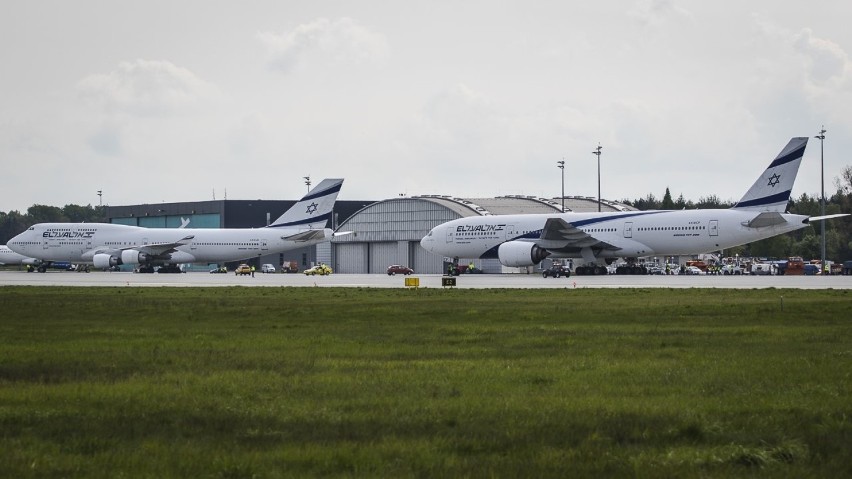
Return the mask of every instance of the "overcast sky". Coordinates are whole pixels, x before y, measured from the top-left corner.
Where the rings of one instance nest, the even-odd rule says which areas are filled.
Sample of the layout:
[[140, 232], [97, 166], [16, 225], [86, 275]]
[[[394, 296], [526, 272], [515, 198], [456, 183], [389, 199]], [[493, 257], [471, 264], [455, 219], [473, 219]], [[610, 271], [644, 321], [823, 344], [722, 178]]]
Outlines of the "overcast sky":
[[[594, 148], [601, 143], [602, 197], [612, 199], [662, 196], [666, 187], [692, 201], [716, 193], [722, 200], [738, 200], [792, 136], [814, 136], [824, 123], [826, 191], [831, 192], [842, 168], [852, 163], [852, 62], [852, 3], [842, 0], [817, 2], [636, 0], [632, 1], [222, 1], [6, 1], [0, 20], [0, 211], [24, 210], [33, 204], [98, 204], [97, 190], [103, 190], [104, 205], [223, 199], [298, 199], [306, 190], [303, 178], [345, 177], [340, 199], [364, 200], [428, 194], [481, 197], [513, 194], [559, 196], [559, 160], [566, 161], [565, 194], [591, 196], [598, 194]], [[793, 195], [819, 193], [819, 141], [811, 138]]]

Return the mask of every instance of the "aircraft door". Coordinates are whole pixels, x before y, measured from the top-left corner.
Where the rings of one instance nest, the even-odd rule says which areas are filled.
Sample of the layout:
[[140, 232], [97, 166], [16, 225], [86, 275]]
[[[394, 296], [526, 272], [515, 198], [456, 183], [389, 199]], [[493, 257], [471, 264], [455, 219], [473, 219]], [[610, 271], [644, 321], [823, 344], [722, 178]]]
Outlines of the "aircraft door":
[[624, 237], [627, 238], [632, 238], [632, 232], [633, 222], [625, 222], [624, 227]]
[[449, 243], [453, 243], [454, 239], [453, 234], [453, 230], [450, 228], [446, 228], [446, 242]]
[[505, 240], [508, 241], [515, 239], [516, 235], [516, 230], [515, 225], [507, 225], [506, 228], [506, 236]]
[[264, 251], [268, 251], [268, 240], [266, 239], [261, 239], [261, 250]]
[[710, 220], [709, 222], [708, 233], [709, 231], [709, 236], [718, 236], [718, 220]]

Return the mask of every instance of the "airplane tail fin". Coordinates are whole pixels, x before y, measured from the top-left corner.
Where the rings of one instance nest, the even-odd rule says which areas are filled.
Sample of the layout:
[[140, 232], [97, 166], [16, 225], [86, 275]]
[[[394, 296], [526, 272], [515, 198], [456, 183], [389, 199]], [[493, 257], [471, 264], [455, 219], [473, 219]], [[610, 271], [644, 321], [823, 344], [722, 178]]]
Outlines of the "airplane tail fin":
[[792, 190], [793, 185], [808, 141], [808, 137], [793, 137], [737, 204], [732, 207], [735, 209], [750, 210], [764, 212], [785, 212]]
[[306, 195], [270, 225], [269, 227], [298, 227], [304, 229], [320, 229], [325, 228], [332, 214], [333, 207], [342, 185], [344, 179], [324, 179]]

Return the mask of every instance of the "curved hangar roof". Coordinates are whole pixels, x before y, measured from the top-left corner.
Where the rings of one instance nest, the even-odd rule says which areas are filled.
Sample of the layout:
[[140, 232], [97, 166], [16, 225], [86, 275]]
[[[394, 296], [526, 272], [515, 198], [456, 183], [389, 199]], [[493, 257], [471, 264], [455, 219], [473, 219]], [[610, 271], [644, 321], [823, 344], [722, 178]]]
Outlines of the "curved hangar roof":
[[[436, 225], [458, 218], [479, 215], [534, 214], [544, 214], [562, 211], [562, 199], [515, 195], [490, 198], [462, 198], [445, 195], [422, 195], [420, 196], [393, 198], [372, 203], [357, 211], [338, 226], [337, 231], [353, 231], [353, 234], [340, 236], [333, 239], [332, 243], [345, 243], [370, 241], [418, 241]], [[572, 196], [565, 196], [565, 211], [586, 212], [597, 212], [597, 200], [593, 198]], [[602, 199], [602, 211], [628, 211], [634, 209], [625, 205]]]
[[[422, 195], [411, 198], [430, 201], [444, 206], [456, 212], [461, 216], [486, 215], [525, 214], [544, 214], [556, 212], [592, 212], [597, 211], [597, 200], [591, 197], [571, 196], [565, 196], [564, 211], [562, 207], [562, 198], [558, 197], [550, 199], [531, 196], [513, 195], [490, 198], [461, 198], [444, 195]], [[603, 199], [601, 201], [602, 211], [631, 211], [635, 208], [619, 203]]]

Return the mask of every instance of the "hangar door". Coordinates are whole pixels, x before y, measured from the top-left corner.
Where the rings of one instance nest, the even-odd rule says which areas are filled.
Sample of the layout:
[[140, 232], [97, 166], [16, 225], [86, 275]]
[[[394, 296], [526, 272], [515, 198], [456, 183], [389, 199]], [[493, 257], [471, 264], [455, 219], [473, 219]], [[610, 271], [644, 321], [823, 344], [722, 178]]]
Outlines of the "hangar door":
[[386, 273], [387, 267], [392, 264], [398, 264], [398, 246], [397, 242], [379, 242], [375, 243], [370, 243], [370, 268], [369, 273]]
[[412, 242], [413, 248], [413, 264], [408, 266], [413, 268], [417, 274], [438, 274], [443, 273], [443, 257], [441, 256], [430, 253], [421, 247], [419, 243]]
[[368, 262], [367, 263], [368, 243], [339, 243], [335, 245], [336, 261], [336, 266], [332, 266], [336, 273], [366, 273]]

